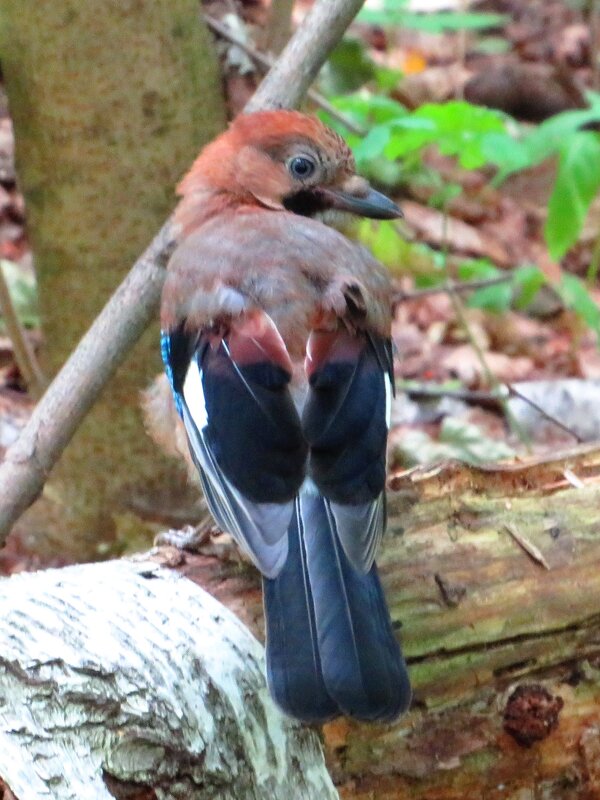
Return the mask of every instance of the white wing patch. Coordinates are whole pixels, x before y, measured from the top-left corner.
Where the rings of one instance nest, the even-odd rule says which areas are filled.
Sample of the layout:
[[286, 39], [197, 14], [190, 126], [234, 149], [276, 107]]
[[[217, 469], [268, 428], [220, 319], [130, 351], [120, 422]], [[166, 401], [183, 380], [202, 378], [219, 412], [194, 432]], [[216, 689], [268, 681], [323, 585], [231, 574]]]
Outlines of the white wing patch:
[[190, 414], [199, 432], [201, 432], [208, 423], [208, 416], [202, 383], [202, 373], [198, 366], [197, 359], [193, 358], [190, 363], [186, 375], [183, 387], [183, 395]]
[[385, 390], [386, 412], [386, 424], [388, 431], [391, 426], [391, 413], [392, 407], [393, 389], [390, 377], [387, 373], [384, 373]]
[[[186, 376], [184, 391], [183, 417], [193, 458], [199, 470], [201, 481], [209, 508], [219, 524], [235, 538], [238, 543], [247, 553], [258, 568], [266, 577], [273, 578], [277, 576], [286, 560], [288, 549], [287, 532], [294, 508], [294, 501], [280, 504], [266, 503], [254, 503], [243, 496], [227, 479], [221, 471], [188, 405], [191, 400], [200, 419], [206, 424], [206, 413], [203, 393], [199, 394], [200, 402], [196, 396], [188, 396], [184, 392], [202, 391], [201, 372], [193, 362]], [[195, 376], [198, 376], [199, 388], [195, 387]], [[190, 372], [193, 365], [196, 371]]]

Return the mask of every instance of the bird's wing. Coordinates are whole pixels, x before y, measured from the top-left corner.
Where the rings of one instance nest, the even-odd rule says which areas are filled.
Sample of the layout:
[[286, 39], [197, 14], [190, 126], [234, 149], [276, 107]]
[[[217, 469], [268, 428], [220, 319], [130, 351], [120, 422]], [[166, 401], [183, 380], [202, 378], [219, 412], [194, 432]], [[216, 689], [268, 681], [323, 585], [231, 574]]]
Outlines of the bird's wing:
[[351, 333], [341, 324], [335, 331], [313, 331], [308, 343], [306, 369], [309, 379], [309, 391], [302, 417], [302, 427], [310, 448], [308, 474], [324, 498], [331, 528], [336, 532], [350, 563], [363, 574], [371, 568], [385, 524], [385, 501], [386, 447], [393, 387], [392, 354], [389, 340], [375, 334], [363, 332]]
[[291, 373], [291, 362], [279, 333], [266, 313], [255, 311], [233, 321], [223, 333], [208, 329], [191, 334], [182, 326], [163, 335], [163, 355], [178, 407], [186, 428], [192, 456], [199, 469], [208, 504], [219, 524], [233, 535], [265, 576], [272, 577], [278, 574], [287, 556], [287, 532], [293, 511], [294, 498], [304, 478], [307, 449], [299, 419], [288, 389]]

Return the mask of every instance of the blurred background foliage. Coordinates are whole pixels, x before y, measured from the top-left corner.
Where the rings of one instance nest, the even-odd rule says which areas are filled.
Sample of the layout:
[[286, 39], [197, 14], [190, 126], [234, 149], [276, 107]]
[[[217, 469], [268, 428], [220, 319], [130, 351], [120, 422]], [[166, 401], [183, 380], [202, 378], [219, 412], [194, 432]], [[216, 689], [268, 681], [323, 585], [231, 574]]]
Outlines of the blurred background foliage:
[[[408, 181], [422, 183], [432, 188], [428, 203], [444, 212], [450, 200], [460, 195], [464, 187], [458, 182], [448, 182], [425, 158], [433, 147], [442, 155], [452, 157], [463, 170], [488, 170], [492, 186], [500, 186], [511, 174], [524, 173], [545, 161], [556, 161], [557, 167], [543, 231], [548, 253], [552, 260], [559, 262], [578, 241], [589, 210], [600, 189], [600, 93], [588, 89], [583, 93], [587, 107], [555, 114], [538, 125], [524, 124], [505, 112], [472, 103], [465, 99], [426, 103], [412, 110], [395, 98], [396, 88], [404, 77], [403, 72], [376, 64], [364, 39], [349, 35], [339, 44], [322, 73], [319, 84], [333, 105], [364, 134], [348, 133], [346, 125], [324, 111], [321, 118], [345, 135], [354, 151], [358, 167], [366, 175], [392, 192], [401, 190]], [[454, 9], [421, 13], [414, 12], [410, 0], [382, 0], [373, 9], [368, 2], [358, 16], [358, 21], [387, 30], [397, 27], [434, 34], [470, 32], [472, 50], [487, 53], [505, 53], [512, 47], [502, 32], [511, 15], [474, 10], [461, 10], [467, 3], [457, 3]], [[421, 245], [407, 245], [401, 223], [362, 223], [358, 234], [390, 268], [404, 272], [414, 267], [417, 286], [437, 284], [456, 277], [463, 280], [491, 278], [501, 273], [489, 259], [478, 259], [462, 264], [456, 275], [449, 275], [447, 260], [435, 252], [426, 253]], [[522, 264], [512, 271], [512, 284], [499, 284], [477, 292], [468, 299], [471, 306], [497, 312], [506, 311], [517, 297], [516, 308], [525, 308], [549, 278], [533, 264]], [[598, 240], [584, 281], [574, 274], [562, 273], [551, 285], [565, 303], [600, 337], [600, 311], [586, 287], [596, 279], [600, 260], [600, 239]], [[422, 268], [429, 261], [430, 270]]]

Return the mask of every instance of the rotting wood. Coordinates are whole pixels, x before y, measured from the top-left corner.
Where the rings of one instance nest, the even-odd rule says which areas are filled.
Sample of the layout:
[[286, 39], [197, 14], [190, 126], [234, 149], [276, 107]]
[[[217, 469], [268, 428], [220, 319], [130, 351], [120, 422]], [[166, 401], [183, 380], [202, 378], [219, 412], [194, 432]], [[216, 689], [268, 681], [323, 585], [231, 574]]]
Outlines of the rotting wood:
[[[379, 562], [394, 623], [400, 632], [415, 691], [413, 709], [393, 726], [360, 725], [341, 719], [323, 728], [329, 768], [345, 800], [594, 800], [600, 796], [600, 579], [600, 449], [584, 445], [549, 459], [531, 459], [525, 463], [473, 469], [454, 463], [392, 475], [389, 496], [389, 528]], [[191, 554], [169, 547], [156, 548], [150, 558], [202, 585], [261, 637], [263, 624], [260, 581], [256, 571], [240, 560], [224, 536], [206, 548], [221, 555]], [[507, 703], [518, 687], [517, 697], [545, 698], [552, 713], [546, 724], [527, 717], [527, 709], [507, 715]], [[541, 552], [549, 570], [531, 558], [506, 532], [509, 523]], [[566, 467], [583, 477], [584, 489], [572, 488], [562, 476]], [[531, 731], [542, 730], [540, 741], [532, 739]], [[45, 579], [29, 575], [32, 587]]]
[[[396, 474], [390, 479], [388, 532], [378, 561], [394, 623], [399, 630], [416, 695], [411, 713], [394, 726], [367, 726], [341, 720], [324, 726], [329, 765], [343, 798], [389, 800], [593, 800], [600, 797], [600, 750], [593, 743], [600, 732], [600, 447], [584, 445], [548, 458], [532, 458], [526, 462], [474, 468], [454, 463]], [[181, 554], [178, 569], [206, 588], [262, 636], [262, 612], [259, 580], [253, 570], [238, 561], [225, 562], [212, 556]], [[517, 686], [542, 686], [554, 698], [563, 698], [557, 725], [543, 740], [523, 748], [503, 728], [507, 700]], [[538, 551], [548, 568], [528, 555], [506, 530], [508, 523]], [[573, 489], [563, 477], [565, 468], [573, 469], [586, 486]], [[176, 551], [171, 548], [157, 550], [156, 559], [174, 558]]]

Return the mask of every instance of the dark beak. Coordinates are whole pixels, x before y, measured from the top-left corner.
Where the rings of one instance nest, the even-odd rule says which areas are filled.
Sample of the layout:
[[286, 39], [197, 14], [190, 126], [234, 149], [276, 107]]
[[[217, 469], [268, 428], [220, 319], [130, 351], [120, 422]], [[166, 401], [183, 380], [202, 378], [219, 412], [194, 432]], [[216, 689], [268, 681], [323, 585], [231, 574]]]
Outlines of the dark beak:
[[329, 207], [348, 212], [368, 218], [389, 220], [398, 218], [403, 216], [401, 209], [385, 195], [369, 187], [368, 191], [364, 194], [354, 194], [341, 190], [321, 187], [319, 192], [326, 201]]

